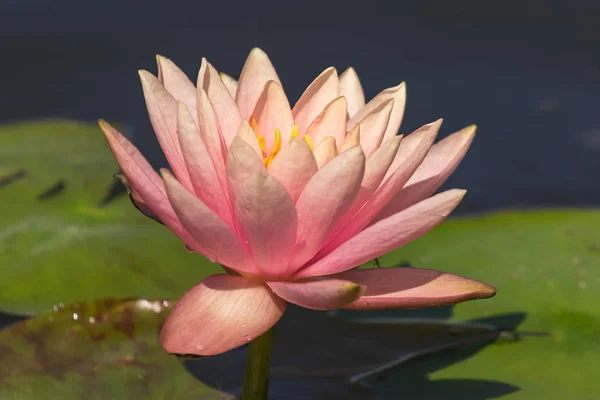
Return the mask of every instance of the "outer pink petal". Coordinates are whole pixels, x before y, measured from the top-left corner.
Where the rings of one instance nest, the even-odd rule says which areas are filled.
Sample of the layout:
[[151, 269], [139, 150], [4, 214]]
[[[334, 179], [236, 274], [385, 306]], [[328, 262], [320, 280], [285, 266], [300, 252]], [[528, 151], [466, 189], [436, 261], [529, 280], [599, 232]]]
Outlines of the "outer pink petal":
[[263, 91], [257, 103], [253, 114], [257, 121], [260, 133], [265, 139], [266, 143], [267, 153], [271, 149], [274, 143], [275, 135], [275, 129], [280, 129], [282, 136], [286, 139], [290, 136], [294, 123], [289, 102], [280, 84], [270, 80], [265, 86]]
[[240, 124], [242, 120], [240, 113], [234, 100], [227, 87], [214, 67], [203, 58], [197, 81], [197, 87], [203, 89], [207, 94], [214, 109], [221, 131], [225, 144], [229, 145], [237, 133]]
[[241, 184], [235, 194], [234, 209], [240, 235], [246, 242], [258, 266], [262, 278], [269, 279], [276, 279], [284, 277], [296, 242], [297, 216], [293, 201], [283, 186], [265, 171], [261, 171], [252, 175]]
[[339, 81], [340, 87], [340, 94], [346, 98], [348, 103], [348, 113], [350, 117], [354, 116], [359, 110], [365, 106], [365, 96], [359, 79], [354, 68], [350, 67], [340, 75]]
[[213, 262], [217, 262], [235, 270], [245, 273], [254, 274], [258, 272], [240, 240], [228, 224], [212, 211], [199, 199], [183, 187], [171, 174], [164, 170], [163, 177], [167, 193], [170, 201], [183, 226], [187, 229], [206, 252], [208, 258]]
[[347, 104], [345, 97], [338, 97], [329, 103], [322, 111], [312, 122], [304, 134], [310, 136], [313, 144], [317, 146], [327, 137], [333, 137], [336, 141], [338, 148], [343, 144], [346, 133]]
[[291, 267], [291, 273], [311, 259], [319, 250], [323, 244], [323, 241], [329, 237], [342, 217], [346, 214], [352, 205], [358, 193], [365, 169], [365, 158], [362, 149], [358, 146], [348, 150], [336, 157], [317, 172], [310, 180], [301, 194], [296, 204], [298, 215], [298, 231], [297, 244]]
[[267, 286], [239, 277], [222, 274], [209, 277], [188, 291], [177, 303], [167, 318], [160, 335], [161, 344], [167, 352], [178, 354], [192, 354], [206, 356], [219, 354], [243, 345], [253, 340], [272, 327], [282, 316], [287, 303], [279, 298]]
[[238, 84], [237, 91], [235, 98], [237, 104], [242, 118], [247, 119], [251, 116], [253, 111], [266, 83], [271, 80], [280, 84], [279, 78], [270, 60], [264, 51], [258, 48], [254, 48], [250, 53], [243, 67]]
[[295, 277], [299, 279], [313, 276], [330, 275], [350, 269], [400, 247], [418, 238], [443, 221], [458, 204], [465, 194], [465, 190], [450, 190], [425, 200], [403, 211], [376, 223], [345, 242], [330, 253], [297, 273]]
[[294, 119], [301, 133], [306, 131], [312, 122], [323, 110], [328, 104], [340, 95], [339, 90], [339, 82], [337, 72], [332, 66], [321, 73], [308, 87], [294, 106], [293, 111]]
[[227, 194], [218, 177], [209, 153], [199, 133], [196, 125], [189, 111], [184, 103], [180, 102], [179, 104], [178, 127], [179, 139], [186, 164], [191, 178], [194, 191], [199, 198], [214, 212], [218, 214], [227, 224], [232, 224], [231, 214]]
[[342, 307], [349, 304], [360, 298], [366, 288], [347, 280], [337, 279], [312, 279], [303, 281], [289, 282], [267, 282], [267, 284], [278, 296], [287, 301], [305, 308], [317, 310], [330, 310]]
[[389, 123], [391, 114], [393, 110], [394, 102], [393, 98], [382, 103], [366, 116], [359, 122], [360, 128], [360, 143], [364, 150], [367, 158], [369, 158], [380, 146]]
[[399, 85], [385, 90], [380, 93], [355, 114], [351, 118], [348, 122], [347, 130], [349, 130], [357, 123], [373, 110], [383, 103], [393, 98], [394, 100], [394, 105], [386, 132], [383, 139], [384, 142], [396, 135], [401, 124], [404, 112], [406, 100], [406, 89], [403, 82]]
[[457, 167], [465, 155], [472, 142], [475, 135], [476, 126], [472, 125], [451, 135], [439, 142], [433, 145], [424, 160], [400, 192], [398, 192], [386, 206], [374, 219], [372, 223], [398, 212], [432, 195], [441, 186]]
[[229, 197], [233, 204], [236, 194], [240, 191], [240, 187], [246, 179], [255, 174], [266, 171], [262, 157], [258, 155], [254, 149], [239, 135], [232, 142], [227, 155], [227, 163], [226, 172]]
[[[177, 67], [175, 63], [169, 59], [157, 54], [158, 78], [166, 90], [178, 101], [182, 101], [189, 110], [196, 110], [196, 88], [192, 82], [188, 77], [181, 69]], [[198, 123], [197, 116], [195, 111], [192, 116], [196, 124]]]
[[[200, 247], [196, 241], [182, 225], [171, 206], [168, 200], [162, 179], [158, 175], [143, 156], [134, 145], [130, 142], [119, 132], [103, 120], [99, 120], [99, 124], [104, 134], [117, 162], [126, 176], [129, 183], [144, 202], [156, 216], [163, 223], [189, 246]], [[200, 248], [202, 254], [206, 254], [204, 250]]]
[[294, 139], [286, 146], [281, 151], [274, 159], [269, 168], [269, 173], [283, 185], [291, 196], [293, 202], [296, 202], [305, 186], [318, 169], [315, 159], [311, 150], [305, 141], [298, 139]]
[[232, 77], [222, 72], [219, 74], [223, 83], [229, 92], [232, 98], [235, 99], [235, 96], [237, 91], [238, 81], [236, 80]]
[[177, 102], [175, 99], [151, 73], [141, 70], [139, 72], [148, 111], [153, 128], [165, 156], [174, 173], [188, 189], [192, 188], [191, 181], [183, 159], [177, 136]]
[[215, 112], [206, 92], [201, 87], [197, 92], [198, 99], [197, 108], [199, 122], [200, 134], [203, 141], [213, 162], [214, 167], [221, 184], [225, 187], [225, 162], [227, 147], [224, 141]]
[[411, 309], [424, 307], [448, 305], [470, 300], [488, 298], [495, 295], [495, 287], [477, 281], [447, 273], [425, 269], [396, 267], [390, 268], [361, 269], [348, 271], [336, 275], [333, 277], [354, 282], [367, 287], [361, 298], [344, 307], [350, 309], [369, 310], [407, 308]]

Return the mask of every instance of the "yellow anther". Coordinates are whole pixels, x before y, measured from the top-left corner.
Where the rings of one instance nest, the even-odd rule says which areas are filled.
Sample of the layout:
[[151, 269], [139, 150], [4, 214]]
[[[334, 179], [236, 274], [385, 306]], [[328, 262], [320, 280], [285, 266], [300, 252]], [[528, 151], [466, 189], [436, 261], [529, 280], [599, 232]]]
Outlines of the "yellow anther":
[[296, 124], [295, 123], [292, 129], [291, 135], [289, 140], [291, 141], [292, 140], [296, 138], [298, 138], [298, 125]]
[[268, 168], [272, 162], [274, 158], [280, 150], [281, 149], [282, 137], [281, 132], [279, 129], [275, 129], [275, 140], [269, 156], [265, 161], [265, 166]]
[[314, 147], [311, 139], [310, 136], [306, 135], [303, 136], [303, 137], [305, 141], [308, 145], [312, 152], [313, 151], [314, 153]]
[[258, 134], [256, 134], [256, 135], [258, 142], [263, 154], [263, 156], [266, 155], [266, 145], [265, 138], [262, 136]]

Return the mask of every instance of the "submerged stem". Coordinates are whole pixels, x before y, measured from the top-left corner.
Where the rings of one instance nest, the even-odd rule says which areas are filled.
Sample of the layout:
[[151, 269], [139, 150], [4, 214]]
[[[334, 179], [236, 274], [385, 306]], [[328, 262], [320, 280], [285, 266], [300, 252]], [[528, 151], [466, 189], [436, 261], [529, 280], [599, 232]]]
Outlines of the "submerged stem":
[[270, 369], [272, 345], [273, 341], [274, 329], [273, 327], [266, 332], [249, 343], [247, 357], [247, 361], [245, 373], [244, 383], [243, 400], [266, 400], [267, 398]]

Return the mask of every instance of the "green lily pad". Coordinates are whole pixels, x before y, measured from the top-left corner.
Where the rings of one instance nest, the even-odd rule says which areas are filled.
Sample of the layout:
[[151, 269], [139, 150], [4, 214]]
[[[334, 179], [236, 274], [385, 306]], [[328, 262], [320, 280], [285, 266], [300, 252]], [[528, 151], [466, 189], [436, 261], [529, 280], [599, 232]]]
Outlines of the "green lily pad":
[[29, 314], [45, 310], [60, 302], [65, 303], [111, 297], [177, 298], [194, 284], [221, 268], [196, 254], [187, 253], [182, 243], [164, 227], [141, 215], [130, 203], [125, 194], [108, 201], [108, 195], [115, 181], [111, 176], [119, 170], [97, 125], [62, 121], [50, 121], [0, 126], [0, 194], [2, 201], [0, 216], [0, 311], [22, 314]]
[[[558, 211], [503, 212], [486, 216], [456, 219], [445, 223], [419, 240], [381, 258], [382, 265], [394, 265], [406, 260], [419, 267], [434, 268], [479, 279], [497, 287], [497, 297], [487, 300], [461, 304], [455, 307], [454, 318], [458, 320], [517, 311], [527, 313], [520, 330], [543, 334], [548, 336], [524, 336], [521, 341], [507, 345], [491, 345], [480, 351], [477, 355], [459, 363], [446, 363], [440, 369], [440, 359], [433, 358], [418, 360], [395, 369], [381, 389], [393, 398], [402, 392], [400, 387], [416, 382], [409, 379], [418, 367], [429, 371], [430, 382], [435, 383], [474, 379], [499, 381], [518, 386], [520, 390], [501, 398], [508, 400], [516, 399], [597, 399], [600, 395], [600, 387], [598, 383], [600, 351], [600, 211], [566, 210]], [[452, 397], [451, 391], [443, 390], [445, 399], [479, 399], [462, 393]], [[419, 398], [438, 398], [433, 394], [429, 397], [420, 394]]]
[[231, 395], [209, 388], [188, 374], [176, 358], [165, 353], [157, 341], [159, 329], [172, 305], [166, 301], [130, 300], [103, 300], [100, 301], [76, 303], [66, 306], [60, 305], [49, 311], [0, 331], [0, 398], [25, 400], [112, 399], [174, 399], [232, 399]]

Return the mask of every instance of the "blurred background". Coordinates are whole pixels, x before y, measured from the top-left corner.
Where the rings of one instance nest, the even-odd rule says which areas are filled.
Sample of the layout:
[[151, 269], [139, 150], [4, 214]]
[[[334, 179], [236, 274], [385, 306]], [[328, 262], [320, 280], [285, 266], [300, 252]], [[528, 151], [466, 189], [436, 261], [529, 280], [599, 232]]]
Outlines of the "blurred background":
[[148, 119], [136, 70], [145, 68], [156, 74], [155, 53], [172, 58], [194, 81], [203, 55], [219, 70], [236, 77], [251, 47], [260, 46], [269, 54], [292, 101], [296, 100], [306, 86], [324, 69], [332, 64], [340, 72], [351, 65], [357, 70], [368, 98], [401, 81], [407, 81], [408, 99], [402, 134], [444, 116], [441, 138], [473, 122], [479, 126], [478, 135], [469, 154], [446, 186], [467, 188], [469, 193], [459, 209], [460, 213], [511, 207], [597, 205], [600, 201], [600, 123], [598, 116], [600, 97], [600, 2], [591, 0], [417, 1], [223, 1], [105, 0], [101, 2], [25, 0], [1, 0], [0, 5], [0, 123], [51, 117], [93, 121], [100, 117], [127, 125], [131, 136], [157, 167], [164, 165]]

